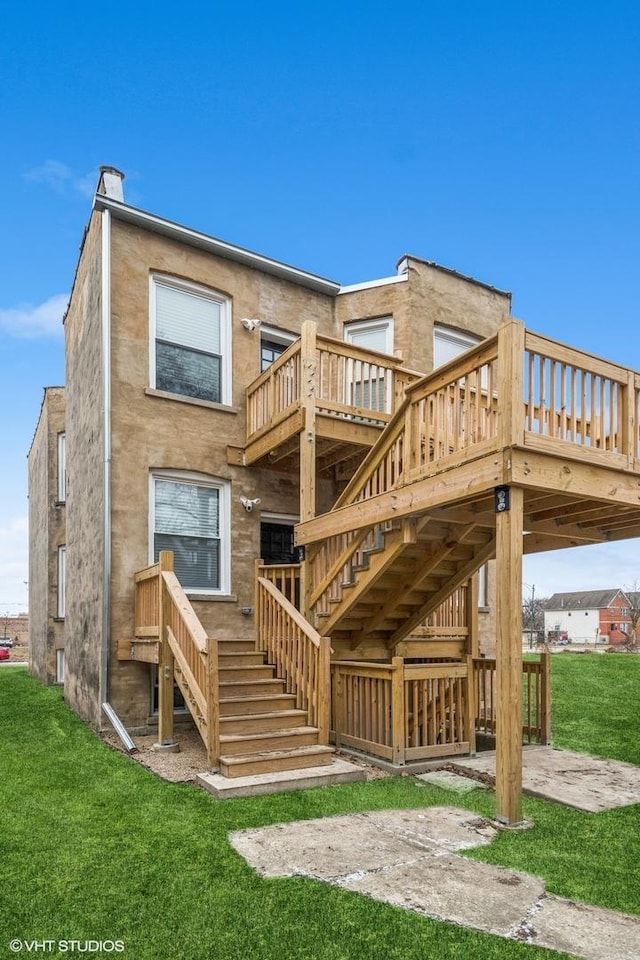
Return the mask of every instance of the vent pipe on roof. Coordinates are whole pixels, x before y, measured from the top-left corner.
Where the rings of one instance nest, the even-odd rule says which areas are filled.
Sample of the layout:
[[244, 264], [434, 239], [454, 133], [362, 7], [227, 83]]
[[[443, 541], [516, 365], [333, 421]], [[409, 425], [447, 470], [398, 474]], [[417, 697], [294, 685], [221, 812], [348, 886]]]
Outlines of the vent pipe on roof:
[[124, 202], [123, 189], [123, 182], [125, 174], [120, 171], [116, 168], [111, 166], [101, 166], [99, 180], [96, 192], [109, 198], [120, 202]]

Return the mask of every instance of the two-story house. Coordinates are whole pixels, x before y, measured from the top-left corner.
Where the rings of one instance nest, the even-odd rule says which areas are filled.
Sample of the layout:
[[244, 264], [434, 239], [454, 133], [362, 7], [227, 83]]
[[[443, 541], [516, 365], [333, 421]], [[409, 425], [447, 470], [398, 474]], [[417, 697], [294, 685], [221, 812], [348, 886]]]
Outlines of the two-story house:
[[612, 644], [628, 642], [633, 635], [630, 600], [623, 591], [617, 588], [607, 590], [579, 591], [556, 593], [545, 603], [544, 619], [545, 627], [545, 636], [566, 636], [571, 643], [582, 643], [607, 642]]
[[[521, 553], [635, 535], [638, 429], [628, 412], [639, 399], [632, 373], [532, 334], [510, 318], [510, 295], [421, 258], [404, 255], [393, 275], [348, 287], [131, 207], [124, 201], [122, 173], [102, 167], [65, 318], [64, 423], [39, 425], [30, 454], [31, 570], [33, 669], [44, 677], [52, 621], [64, 621], [64, 697], [94, 727], [102, 727], [106, 703], [133, 732], [157, 723], [159, 743], [174, 740], [174, 682], [207, 747], [210, 763], [228, 777], [330, 762], [330, 742], [400, 763], [473, 751], [475, 717], [490, 660], [478, 664], [479, 651], [497, 652], [493, 667], [498, 695], [499, 807], [506, 819], [519, 819]], [[64, 532], [39, 527], [53, 494], [54, 435], [64, 434]]]

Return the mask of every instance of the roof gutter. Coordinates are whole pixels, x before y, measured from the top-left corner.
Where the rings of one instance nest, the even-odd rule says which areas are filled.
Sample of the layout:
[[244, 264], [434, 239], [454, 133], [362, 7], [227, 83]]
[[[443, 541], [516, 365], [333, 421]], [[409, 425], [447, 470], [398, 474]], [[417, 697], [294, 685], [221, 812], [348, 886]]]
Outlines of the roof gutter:
[[336, 296], [342, 288], [339, 283], [299, 269], [243, 248], [204, 234], [102, 195], [97, 194], [94, 201], [94, 210], [110, 214], [113, 218], [216, 255], [250, 267], [330, 296]]

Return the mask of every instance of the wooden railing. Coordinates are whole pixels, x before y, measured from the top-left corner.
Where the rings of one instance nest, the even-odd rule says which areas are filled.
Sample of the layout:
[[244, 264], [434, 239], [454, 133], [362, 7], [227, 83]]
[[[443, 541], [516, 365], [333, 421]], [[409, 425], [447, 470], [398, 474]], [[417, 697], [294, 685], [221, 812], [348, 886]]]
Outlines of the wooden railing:
[[169, 551], [163, 551], [158, 562], [135, 574], [135, 637], [154, 639], [159, 642], [158, 669], [159, 702], [158, 717], [159, 726], [158, 735], [160, 743], [171, 742], [173, 735], [173, 684], [175, 680], [205, 744], [210, 765], [216, 765], [219, 751], [219, 694], [217, 641], [207, 635], [173, 570], [173, 554]]
[[348, 507], [398, 489], [461, 463], [513, 446], [528, 447], [560, 456], [572, 456], [618, 468], [636, 469], [640, 453], [640, 375], [525, 330], [521, 323], [509, 320], [496, 335], [417, 382], [407, 386], [404, 401], [335, 504], [333, 528], [341, 531], [328, 536], [324, 517], [309, 521], [298, 530], [298, 541], [307, 546], [311, 607], [323, 614], [343, 582], [351, 582], [351, 570], [360, 563], [358, 550], [379, 541], [389, 521], [364, 527], [360, 512]]
[[174, 658], [174, 673], [176, 682], [197, 726], [207, 750], [208, 761], [213, 767], [217, 762], [219, 751], [219, 682], [217, 640], [208, 636], [194, 611], [175, 574], [170, 571], [163, 574], [165, 625], [169, 647]]
[[[466, 455], [480, 455], [498, 447], [498, 419], [496, 399], [498, 340], [495, 336], [442, 368], [436, 373], [406, 388], [406, 398], [379, 441], [372, 449], [334, 506], [336, 510], [392, 490]], [[361, 527], [332, 536], [319, 538], [321, 542], [311, 545], [307, 550], [310, 591], [308, 608], [316, 615], [326, 615], [332, 601], [341, 600], [344, 584], [351, 584], [368, 551], [379, 546], [390, 529], [390, 522], [386, 520], [373, 526]]]
[[[393, 413], [403, 400], [406, 387], [420, 378], [419, 374], [403, 368], [400, 360], [335, 339], [315, 334], [315, 324], [307, 322], [304, 326], [309, 339], [311, 356], [306, 358], [305, 389], [313, 392], [317, 413], [349, 420], [359, 420], [382, 426], [390, 420]], [[274, 428], [300, 405], [302, 398], [302, 340], [298, 339], [247, 388], [247, 439], [252, 440], [267, 430]]]
[[[549, 744], [551, 740], [550, 679], [550, 654], [544, 650], [539, 660], [525, 660], [522, 664], [523, 680], [522, 729], [524, 742], [529, 743]], [[497, 711], [496, 659], [480, 658], [473, 660], [473, 674], [476, 732], [495, 736]]]
[[471, 670], [470, 659], [455, 663], [410, 663], [396, 656], [390, 663], [374, 663], [338, 661], [332, 663], [332, 726], [337, 746], [348, 746], [388, 760], [399, 766], [409, 761], [467, 753], [475, 751], [475, 734], [473, 714], [473, 702], [469, 680]]
[[247, 390], [247, 438], [252, 437], [267, 428], [276, 426], [300, 400], [301, 386], [300, 341], [296, 340], [284, 353], [273, 362], [265, 372], [253, 382]]
[[259, 559], [256, 563], [256, 577], [262, 576], [267, 579], [299, 610], [300, 606], [300, 587], [301, 567], [300, 563], [282, 564], [266, 564]]
[[640, 456], [638, 415], [640, 399], [640, 374], [527, 331], [524, 340], [523, 389], [525, 445], [551, 451], [561, 443], [563, 455], [573, 451], [581, 458], [623, 467], [631, 465]]
[[[287, 692], [295, 695], [297, 707], [307, 711], [309, 724], [318, 728], [319, 743], [326, 745], [329, 741], [330, 695], [330, 639], [319, 635], [286, 597], [267, 576], [257, 575], [256, 580], [256, 615], [258, 642], [266, 654], [267, 662], [276, 666], [277, 675], [285, 680]], [[259, 567], [260, 572], [271, 571], [272, 567]]]
[[160, 581], [159, 577], [160, 567], [158, 562], [136, 573], [134, 578], [135, 589], [134, 634], [136, 638], [158, 640], [160, 635], [159, 621], [160, 607]]

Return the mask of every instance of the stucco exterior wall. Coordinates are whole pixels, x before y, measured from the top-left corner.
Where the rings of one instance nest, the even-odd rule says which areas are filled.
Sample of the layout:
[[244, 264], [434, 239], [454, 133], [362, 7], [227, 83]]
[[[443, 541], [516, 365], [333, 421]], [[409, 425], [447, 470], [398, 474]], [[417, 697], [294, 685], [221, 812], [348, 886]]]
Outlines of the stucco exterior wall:
[[66, 505], [58, 500], [58, 435], [65, 430], [65, 392], [63, 387], [50, 387], [45, 390], [39, 419], [28, 458], [30, 550], [29, 554], [30, 672], [44, 683], [56, 683], [56, 650], [65, 647], [65, 623], [58, 615], [58, 547], [65, 545]]
[[[184, 471], [230, 482], [231, 494], [231, 582], [229, 595], [206, 601], [191, 599], [207, 631], [221, 638], [253, 637], [254, 617], [241, 614], [242, 608], [254, 607], [254, 564], [260, 553], [260, 512], [298, 515], [299, 505], [298, 477], [273, 471], [230, 465], [227, 461], [227, 445], [244, 445], [246, 437], [245, 387], [260, 374], [260, 338], [258, 328], [250, 333], [241, 326], [242, 317], [259, 317], [264, 323], [298, 334], [305, 319], [315, 320], [321, 333], [335, 335], [333, 298], [114, 221], [112, 237], [112, 397], [111, 404], [112, 458], [111, 490], [112, 508], [110, 701], [125, 723], [135, 729], [148, 722], [151, 669], [147, 665], [117, 660], [117, 640], [133, 636], [133, 573], [150, 563], [151, 537], [149, 526], [150, 476], [153, 471]], [[150, 390], [149, 346], [150, 342], [150, 276], [155, 273], [200, 284], [230, 298], [233, 377], [233, 403], [229, 406], [199, 403]], [[240, 497], [261, 498], [260, 509], [247, 514], [240, 502]], [[332, 501], [325, 489], [323, 499]]]
[[87, 230], [76, 276], [73, 293], [65, 324], [67, 391], [67, 546], [66, 657], [65, 697], [73, 708], [85, 719], [94, 725], [100, 724], [103, 575], [104, 538], [103, 533], [103, 405], [101, 319], [101, 217], [94, 213]]
[[415, 257], [407, 256], [401, 263], [404, 279], [381, 286], [373, 285], [361, 290], [341, 293], [336, 299], [336, 315], [339, 331], [337, 335], [342, 337], [344, 324], [350, 321], [392, 315], [394, 319], [394, 353], [402, 359], [405, 366], [428, 374], [433, 368], [434, 327], [439, 324], [483, 339], [496, 333], [499, 325], [510, 316], [510, 295], [485, 284]]
[[[433, 365], [433, 324], [440, 323], [480, 336], [490, 336], [509, 313], [509, 296], [416, 258], [404, 258], [404, 278], [331, 296], [117, 219], [110, 220], [110, 402], [106, 411], [103, 385], [102, 312], [102, 213], [93, 213], [85, 238], [66, 322], [68, 510], [67, 525], [66, 696], [73, 708], [94, 725], [101, 725], [100, 700], [106, 696], [130, 728], [141, 728], [149, 721], [151, 668], [145, 664], [117, 660], [117, 642], [133, 636], [133, 574], [151, 561], [150, 478], [154, 472], [179, 471], [229, 483], [232, 541], [229, 591], [213, 600], [191, 597], [197, 612], [209, 633], [222, 637], [253, 637], [253, 618], [241, 612], [254, 606], [254, 563], [260, 552], [260, 513], [298, 515], [299, 485], [298, 476], [228, 462], [228, 446], [243, 447], [246, 437], [245, 390], [260, 372], [260, 334], [243, 329], [241, 318], [258, 316], [263, 324], [298, 334], [305, 319], [315, 321], [319, 333], [342, 339], [347, 322], [392, 315], [394, 322], [394, 351], [408, 368], [429, 373]], [[150, 373], [150, 278], [155, 274], [199, 284], [229, 299], [231, 312], [232, 396], [228, 405], [194, 401], [154, 390]], [[480, 614], [480, 646], [486, 653], [492, 650], [493, 615], [490, 607]], [[318, 482], [320, 511], [330, 508], [337, 491], [330, 481]], [[110, 493], [111, 544], [104, 543], [104, 484]], [[241, 506], [240, 497], [261, 498], [260, 509], [248, 514]], [[104, 415], [110, 426], [111, 444], [108, 466], [104, 461]], [[106, 549], [111, 548], [109, 582], [104, 582], [103, 563]], [[102, 668], [102, 644], [108, 644], [108, 687]], [[108, 636], [103, 636], [103, 604], [109, 611]], [[34, 483], [39, 490], [41, 464], [34, 459]], [[33, 582], [44, 582], [45, 574], [39, 570]], [[489, 577], [489, 596], [493, 597], [493, 580]]]

